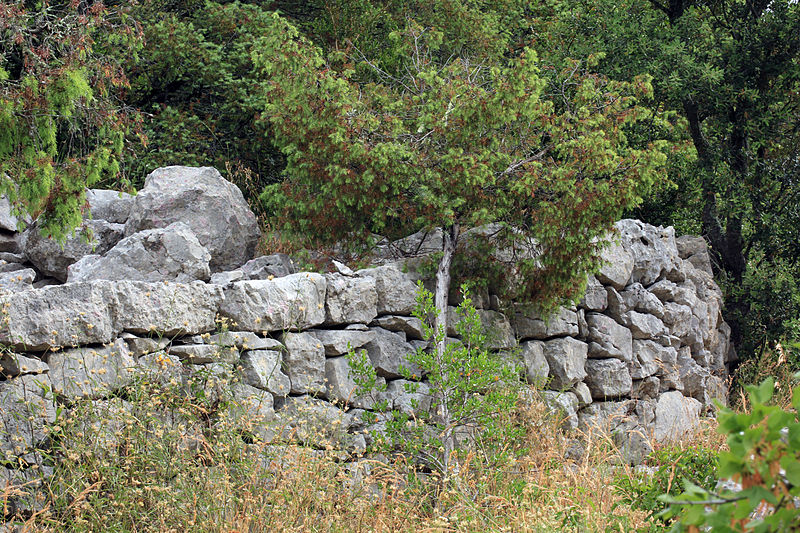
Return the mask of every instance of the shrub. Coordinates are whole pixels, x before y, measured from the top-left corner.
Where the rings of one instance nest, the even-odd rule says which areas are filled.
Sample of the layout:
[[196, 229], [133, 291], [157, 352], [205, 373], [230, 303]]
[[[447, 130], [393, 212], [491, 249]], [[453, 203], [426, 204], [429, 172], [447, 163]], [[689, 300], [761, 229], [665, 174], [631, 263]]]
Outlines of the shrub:
[[738, 413], [723, 407], [718, 415], [719, 431], [727, 435], [729, 450], [720, 453], [718, 474], [724, 478], [731, 478], [742, 485], [740, 492], [725, 488], [718, 491], [708, 489], [691, 482], [686, 482], [684, 492], [676, 496], [665, 494], [660, 498], [670, 507], [658, 515], [663, 519], [675, 519], [672, 531], [698, 531], [698, 527], [709, 527], [714, 531], [796, 531], [800, 526], [800, 508], [796, 505], [800, 494], [800, 419], [797, 412], [800, 407], [800, 386], [793, 390], [792, 409], [784, 409], [772, 403], [775, 390], [774, 379], [768, 378], [760, 386], [746, 386], [751, 407], [749, 412]]

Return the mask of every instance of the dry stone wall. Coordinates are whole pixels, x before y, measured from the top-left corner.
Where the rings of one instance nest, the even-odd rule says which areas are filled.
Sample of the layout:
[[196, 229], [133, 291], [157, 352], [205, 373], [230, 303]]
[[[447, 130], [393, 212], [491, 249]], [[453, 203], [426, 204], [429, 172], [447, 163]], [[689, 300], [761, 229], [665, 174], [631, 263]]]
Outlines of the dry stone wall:
[[[430, 403], [422, 372], [407, 361], [408, 354], [426, 345], [420, 321], [412, 316], [416, 286], [399, 262], [353, 272], [340, 263], [332, 273], [296, 272], [291, 259], [279, 254], [253, 258], [258, 227], [240, 192], [211, 168], [172, 167], [151, 173], [143, 190], [135, 197], [107, 191], [89, 191], [86, 228], [111, 228], [94, 232], [95, 249], [74, 237], [62, 248], [36, 234], [35, 224], [20, 235], [8, 210], [0, 205], [0, 220], [12, 220], [0, 229], [0, 343], [3, 347], [0, 363], [0, 450], [11, 465], [37, 462], [37, 449], [46, 442], [44, 426], [55, 419], [57, 406], [67, 409], [77, 400], [102, 402], [127, 385], [138, 371], [155, 372], [179, 381], [199, 372], [217, 376], [227, 392], [262, 418], [261, 438], [326, 439], [349, 451], [363, 450], [369, 442], [361, 413], [375, 406], [375, 398], [358, 397], [346, 356], [349, 347], [365, 350], [380, 379], [388, 384], [382, 398], [405, 413]], [[550, 319], [526, 312], [522, 305], [504, 313], [493, 295], [481, 296], [479, 314], [498, 357], [516, 357], [525, 380], [544, 389], [544, 398], [569, 429], [611, 431], [629, 461], [639, 460], [654, 443], [688, 434], [716, 397], [725, 402], [726, 365], [735, 357], [729, 343], [729, 329], [721, 319], [722, 297], [710, 274], [710, 264], [702, 238], [675, 237], [672, 228], [656, 228], [630, 219], [618, 223], [619, 237], [606, 252], [607, 264], [589, 280], [587, 292], [577, 306], [559, 309]], [[401, 364], [424, 380], [413, 395], [404, 391]]]

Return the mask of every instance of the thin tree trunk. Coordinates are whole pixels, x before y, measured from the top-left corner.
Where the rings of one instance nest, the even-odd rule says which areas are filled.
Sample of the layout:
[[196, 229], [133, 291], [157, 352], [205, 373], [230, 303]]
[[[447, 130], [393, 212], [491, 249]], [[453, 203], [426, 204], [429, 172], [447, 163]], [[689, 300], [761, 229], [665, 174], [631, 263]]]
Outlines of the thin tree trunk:
[[[448, 325], [447, 312], [451, 275], [450, 271], [459, 236], [459, 225], [455, 224], [443, 229], [443, 254], [438, 266], [435, 281], [434, 301], [436, 309], [436, 316], [434, 322], [434, 327], [438, 340], [436, 347], [436, 361], [439, 366], [443, 365], [446, 343], [446, 336]], [[453, 423], [448, 405], [449, 401], [447, 388], [443, 388], [440, 392], [441, 398], [439, 407], [441, 422], [444, 429], [442, 437], [444, 476], [449, 476], [452, 468], [458, 466], [451, 463], [455, 448], [455, 443]], [[445, 377], [444, 382], [448, 381]]]

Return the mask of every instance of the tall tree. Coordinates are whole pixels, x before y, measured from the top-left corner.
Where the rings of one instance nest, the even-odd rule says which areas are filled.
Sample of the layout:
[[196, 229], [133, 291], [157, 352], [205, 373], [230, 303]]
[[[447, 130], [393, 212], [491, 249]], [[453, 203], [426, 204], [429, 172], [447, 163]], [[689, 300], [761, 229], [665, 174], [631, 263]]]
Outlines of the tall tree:
[[[621, 80], [648, 73], [654, 77], [655, 101], [676, 117], [677, 144], [686, 139], [693, 150], [673, 160], [671, 177], [680, 189], [662, 192], [637, 213], [646, 219], [700, 229], [710, 245], [719, 279], [726, 288], [727, 313], [738, 340], [749, 351], [765, 338], [780, 336], [791, 319], [800, 315], [800, 294], [781, 294], [797, 283], [776, 283], [775, 271], [793, 278], [800, 274], [800, 240], [795, 229], [800, 226], [798, 163], [800, 112], [800, 6], [792, 0], [717, 0], [710, 2], [691, 0], [645, 0], [565, 2], [552, 0], [540, 4], [530, 32], [538, 41], [537, 49], [559, 50], [546, 58], [557, 65], [567, 57], [592, 52], [604, 52], [599, 71]], [[750, 314], [763, 311], [760, 300], [776, 302], [772, 310], [754, 320]]]
[[[496, 247], [528, 245], [527, 255], [515, 265], [520, 293], [546, 307], [580, 294], [588, 271], [597, 265], [603, 237], [624, 209], [636, 204], [647, 187], [656, 180], [665, 157], [657, 144], [640, 150], [626, 144], [626, 130], [641, 121], [653, 120], [653, 113], [637, 104], [636, 96], [651, 92], [647, 78], [620, 84], [586, 72], [587, 63], [573, 62], [549, 83], [540, 75], [535, 52], [527, 49], [513, 60], [485, 56], [476, 61], [469, 57], [440, 54], [443, 34], [409, 20], [404, 29], [390, 36], [396, 62], [387, 70], [377, 61], [335, 55], [326, 62], [318, 49], [299, 36], [295, 28], [276, 15], [273, 30], [262, 40], [253, 60], [268, 83], [264, 95], [263, 118], [271, 123], [277, 144], [288, 158], [284, 182], [264, 189], [263, 199], [273, 211], [285, 218], [287, 231], [331, 242], [366, 243], [372, 235], [403, 236], [423, 228], [442, 230], [443, 243], [436, 276], [435, 304], [439, 312], [435, 329], [446, 328], [446, 310], [451, 264], [465, 229], [496, 222], [501, 229], [493, 236]], [[352, 76], [358, 60], [373, 70], [378, 81], [355, 81]], [[443, 341], [436, 348], [442, 354]]]

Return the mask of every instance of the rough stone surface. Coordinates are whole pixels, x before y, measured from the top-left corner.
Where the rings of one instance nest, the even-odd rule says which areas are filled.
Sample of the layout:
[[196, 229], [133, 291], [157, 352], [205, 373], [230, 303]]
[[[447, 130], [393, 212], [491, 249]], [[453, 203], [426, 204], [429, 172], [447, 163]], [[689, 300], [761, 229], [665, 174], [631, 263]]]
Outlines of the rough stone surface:
[[47, 287], [37, 290], [24, 291], [0, 297], [3, 318], [0, 322], [0, 343], [25, 351], [42, 351], [59, 346], [72, 346], [108, 343], [114, 339], [116, 332], [115, 323], [107, 302], [114, 299], [115, 292], [108, 282], [99, 283], [80, 283]]
[[[21, 236], [20, 244], [28, 261], [44, 274], [55, 278], [62, 282], [67, 280], [68, 267], [86, 255], [95, 254], [104, 254], [120, 241], [124, 236], [124, 225], [113, 223], [102, 220], [85, 220], [81, 227], [77, 229], [75, 234], [67, 238], [63, 246], [59, 242], [41, 235], [38, 224], [34, 222]], [[89, 233], [94, 237], [87, 243], [81, 233], [85, 231]]]
[[182, 222], [176, 222], [167, 227], [141, 231], [123, 239], [104, 255], [86, 255], [68, 268], [68, 282], [85, 281], [98, 279], [115, 280], [132, 280], [153, 282], [169, 280], [183, 283], [199, 280], [207, 281], [210, 276], [209, 261], [211, 256], [199, 242], [190, 228]]
[[251, 350], [243, 353], [239, 362], [244, 383], [269, 392], [277, 397], [283, 397], [289, 394], [291, 387], [290, 379], [284, 372], [282, 368], [282, 353], [272, 350]]
[[513, 326], [517, 337], [521, 339], [544, 339], [562, 336], [575, 336], [579, 335], [578, 320], [577, 312], [564, 308], [559, 308], [552, 317], [545, 318], [531, 312], [518, 312], [513, 315]]
[[686, 397], [678, 391], [670, 391], [660, 395], [656, 406], [653, 433], [654, 438], [659, 442], [674, 442], [691, 435], [699, 422], [699, 416], [701, 408], [701, 403], [695, 399]]
[[50, 369], [49, 375], [55, 392], [70, 399], [82, 397], [101, 397], [113, 392], [129, 383], [133, 377], [132, 373], [136, 364], [128, 349], [127, 345], [123, 339], [118, 339], [109, 346], [96, 348], [84, 347], [55, 352], [49, 355], [48, 362]]
[[309, 333], [285, 333], [281, 339], [287, 350], [284, 359], [285, 368], [291, 383], [291, 393], [298, 394], [318, 393], [323, 395], [326, 391], [325, 382], [325, 349], [315, 336]]
[[[371, 393], [358, 395], [358, 389], [353, 377], [353, 372], [346, 357], [342, 356], [327, 359], [325, 363], [325, 375], [327, 386], [327, 398], [342, 405], [346, 404], [357, 408], [368, 409], [372, 409], [380, 399], [380, 393]], [[378, 385], [385, 384], [385, 380], [378, 378]]]
[[230, 363], [234, 363], [239, 360], [239, 350], [235, 347], [225, 347], [206, 344], [201, 344], [197, 345], [174, 345], [170, 347], [169, 354], [179, 357], [183, 361], [193, 364], [205, 364], [219, 362]]
[[374, 331], [342, 330], [312, 330], [308, 332], [315, 336], [324, 347], [325, 351], [325, 355], [329, 357], [347, 354], [351, 348], [355, 350], [362, 347], [376, 337]]
[[678, 281], [686, 275], [681, 273], [682, 262], [678, 254], [673, 228], [654, 227], [635, 220], [625, 219], [617, 222], [616, 227], [621, 236], [623, 246], [630, 250], [634, 258], [634, 264], [631, 276], [631, 281], [640, 283], [645, 286], [649, 286], [663, 276], [674, 281]]
[[386, 397], [391, 400], [392, 408], [410, 416], [417, 416], [424, 412], [430, 412], [432, 400], [429, 386], [425, 383], [408, 381], [408, 380], [399, 379], [391, 381], [387, 384]]
[[594, 358], [616, 358], [626, 362], [632, 359], [632, 336], [631, 331], [618, 323], [613, 319], [605, 315], [594, 313], [587, 313], [586, 320], [589, 327], [589, 355]]
[[603, 265], [596, 275], [597, 279], [602, 283], [606, 285], [610, 285], [619, 290], [623, 289], [630, 279], [633, 271], [634, 263], [634, 256], [628, 248], [616, 240], [612, 240], [608, 246], [603, 251], [601, 255]]
[[220, 287], [203, 283], [198, 281], [186, 284], [169, 282], [153, 283], [134, 281], [120, 281], [116, 282], [91, 282], [92, 286], [104, 284], [112, 289], [112, 297], [108, 301], [116, 332], [125, 331], [136, 334], [152, 334], [173, 337], [177, 335], [192, 335], [213, 331], [216, 327], [216, 314], [222, 300], [222, 291]]
[[543, 400], [552, 414], [560, 419], [562, 428], [569, 430], [573, 430], [578, 427], [579, 421], [577, 413], [579, 405], [578, 399], [574, 393], [570, 392], [563, 392], [548, 390], [544, 390], [542, 393]]
[[388, 379], [394, 379], [403, 377], [399, 370], [401, 366], [413, 374], [421, 376], [421, 369], [409, 362], [407, 356], [416, 350], [401, 335], [379, 328], [370, 328], [375, 334], [375, 338], [364, 346], [377, 374]]
[[593, 311], [602, 312], [608, 307], [608, 300], [605, 287], [601, 284], [595, 276], [588, 276], [587, 287], [584, 295], [580, 301], [579, 306], [580, 307], [589, 311]]
[[377, 318], [370, 324], [394, 332], [402, 332], [406, 334], [407, 339], [424, 340], [425, 335], [424, 333], [422, 321], [415, 317], [411, 317], [395, 315], [386, 315]]
[[125, 228], [125, 234], [130, 235], [142, 230], [166, 227], [177, 221], [182, 221], [190, 227], [202, 245], [206, 247], [211, 255], [210, 267], [213, 272], [235, 269], [253, 257], [260, 232], [256, 218], [248, 206], [240, 190], [233, 184], [225, 180], [216, 169], [205, 167], [200, 168], [174, 166], [157, 169], [147, 176], [144, 186], [135, 197]]
[[668, 347], [663, 346], [651, 340], [637, 340], [633, 340], [633, 358], [629, 365], [632, 379], [642, 379], [654, 375], [668, 363], [675, 360], [675, 349], [670, 346]]
[[56, 415], [55, 404], [51, 393], [46, 392], [53, 386], [47, 373], [42, 375], [25, 375], [6, 381], [0, 381], [0, 451], [4, 452], [6, 458], [22, 455], [33, 447], [45, 440], [44, 425], [54, 422]]
[[279, 253], [256, 257], [248, 261], [240, 269], [244, 279], [268, 279], [282, 277], [297, 273], [297, 269], [294, 263], [287, 254]]
[[253, 332], [295, 330], [310, 328], [322, 324], [325, 319], [325, 303], [326, 283], [323, 275], [312, 273], [300, 273], [270, 280], [252, 280], [237, 282], [224, 289], [224, 298], [220, 307], [220, 314], [236, 323], [239, 329]]
[[[481, 327], [486, 336], [486, 348], [496, 350], [510, 349], [516, 346], [516, 339], [509, 320], [502, 314], [494, 311], [478, 309], [476, 311], [481, 324]], [[448, 307], [448, 335], [455, 337], [460, 337], [457, 328], [457, 324], [461, 322], [463, 318], [454, 307]]]
[[377, 311], [379, 315], [389, 314], [410, 316], [416, 304], [417, 287], [406, 274], [405, 274], [395, 265], [389, 264], [370, 269], [358, 270], [357, 275], [374, 278], [377, 297]]
[[36, 273], [33, 269], [27, 268], [23, 269], [0, 273], [0, 293], [11, 293], [25, 291], [33, 288], [33, 283], [36, 277]]
[[7, 197], [4, 195], [0, 197], [0, 230], [3, 230], [11, 232], [16, 232], [18, 229], [19, 218], [12, 214], [11, 205]]
[[325, 309], [326, 318], [324, 322], [328, 325], [336, 325], [355, 322], [367, 324], [377, 316], [377, 296], [375, 279], [367, 277], [350, 277], [335, 273], [325, 275], [327, 286]]
[[588, 348], [586, 344], [570, 337], [551, 340], [545, 342], [543, 351], [549, 367], [551, 379], [550, 387], [557, 390], [568, 390], [586, 377], [585, 366]]
[[549, 375], [550, 371], [549, 365], [544, 354], [544, 341], [526, 341], [520, 345], [522, 358], [524, 363], [526, 379], [530, 383], [536, 385], [544, 385]]
[[88, 189], [86, 192], [86, 198], [89, 205], [92, 218], [114, 223], [124, 224], [128, 218], [134, 201], [134, 197], [127, 193], [110, 190], [94, 189]]
[[618, 359], [588, 359], [585, 366], [586, 374], [585, 382], [589, 389], [593, 399], [600, 400], [604, 400], [621, 397], [630, 394], [632, 385], [632, 380], [626, 364], [622, 361]]
[[629, 311], [624, 318], [625, 323], [629, 328], [634, 339], [649, 339], [658, 338], [669, 333], [663, 322], [653, 315], [633, 311]]
[[25, 374], [39, 374], [47, 372], [50, 368], [47, 364], [37, 357], [27, 357], [23, 355], [11, 352], [3, 352], [0, 356], [0, 371], [4, 377], [14, 377]]

